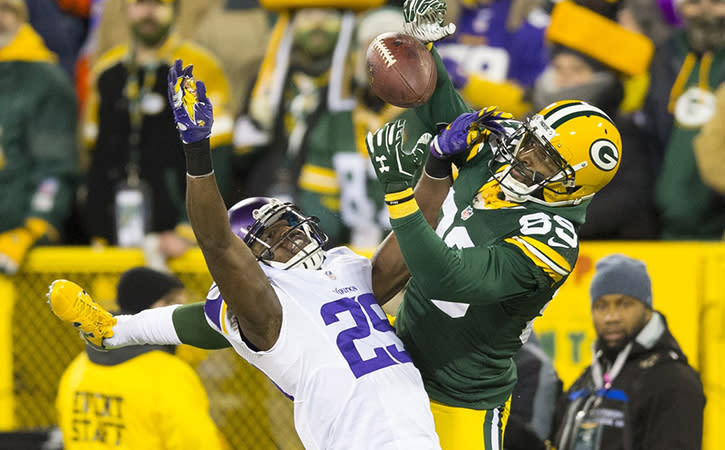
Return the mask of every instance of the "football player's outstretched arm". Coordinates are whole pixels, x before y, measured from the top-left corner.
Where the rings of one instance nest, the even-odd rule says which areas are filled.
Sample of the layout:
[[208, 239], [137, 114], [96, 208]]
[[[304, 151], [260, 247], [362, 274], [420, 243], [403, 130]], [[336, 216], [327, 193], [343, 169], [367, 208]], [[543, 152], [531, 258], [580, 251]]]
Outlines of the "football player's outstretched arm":
[[[366, 145], [373, 165], [386, 193], [386, 204], [396, 204], [414, 195], [420, 202], [420, 208], [431, 227], [436, 227], [440, 207], [450, 187], [450, 166], [448, 175], [436, 179], [425, 172], [417, 184], [414, 194], [412, 189], [413, 175], [418, 169], [432, 137], [429, 133], [423, 134], [406, 158], [401, 158], [396, 152], [403, 152], [402, 137], [405, 121], [397, 121], [388, 124], [374, 134], [368, 133]], [[372, 259], [372, 277], [373, 291], [380, 305], [387, 303], [405, 284], [410, 276], [397, 243], [395, 235], [390, 233], [376, 251]], [[395, 147], [388, 145], [395, 142]]]
[[[372, 277], [373, 291], [379, 304], [383, 305], [395, 296], [405, 285], [410, 277], [408, 270], [399, 247], [395, 233], [391, 232], [378, 247], [372, 259]], [[436, 227], [440, 208], [449, 190], [452, 180], [450, 176], [436, 177], [428, 174], [428, 162], [426, 168], [418, 182], [414, 191], [415, 198], [426, 220], [432, 228]]]
[[170, 70], [168, 80], [169, 98], [184, 147], [187, 164], [187, 183], [186, 202], [189, 219], [209, 270], [229, 308], [236, 317], [246, 338], [260, 350], [270, 349], [277, 340], [281, 324], [281, 306], [274, 291], [249, 248], [231, 230], [225, 204], [218, 189], [212, 166], [209, 143], [213, 118], [212, 105], [206, 97], [206, 90], [202, 81], [194, 81], [191, 66], [182, 69], [182, 62], [178, 59]]
[[[457, 301], [464, 301], [476, 298], [488, 298], [496, 300], [514, 291], [510, 286], [514, 285], [523, 292], [534, 289], [541, 280], [531, 273], [531, 261], [525, 261], [515, 247], [458, 249], [449, 247], [435, 232], [419, 207], [411, 187], [413, 180], [411, 168], [416, 166], [422, 158], [423, 150], [417, 147], [409, 154], [402, 150], [402, 129], [399, 121], [390, 123], [373, 134], [368, 134], [366, 145], [377, 176], [384, 188], [386, 202], [400, 252], [408, 269], [420, 279], [428, 294], [433, 298], [445, 297]], [[389, 261], [398, 261], [395, 248], [388, 247], [384, 255], [387, 259], [378, 258], [373, 274], [383, 276], [387, 264], [394, 265]], [[393, 285], [384, 285], [373, 277], [373, 288], [384, 302]], [[479, 294], [494, 290], [490, 280], [498, 277], [506, 280], [500, 284], [505, 292], [492, 292], [490, 296]], [[503, 267], [496, 264], [500, 261], [513, 261], [513, 266]], [[499, 252], [507, 253], [507, 257], [498, 257]]]
[[[430, 135], [422, 135], [415, 147], [425, 153], [429, 151], [424, 170], [414, 192], [416, 202], [426, 220], [434, 230], [437, 225], [438, 214], [452, 183], [451, 163], [452, 159], [464, 153], [482, 137], [487, 128], [479, 125], [490, 122], [495, 126], [501, 127], [491, 116], [500, 117], [493, 107], [478, 112], [464, 113], [458, 117], [430, 141]], [[380, 304], [384, 304], [403, 288], [410, 276], [397, 240], [395, 233], [390, 233], [378, 248], [373, 258], [373, 271], [372, 280], [374, 293]], [[368, 139], [368, 150], [374, 158], [385, 158], [386, 154], [381, 154], [382, 149], [376, 149], [377, 139]], [[372, 159], [375, 168], [379, 171], [380, 161]]]

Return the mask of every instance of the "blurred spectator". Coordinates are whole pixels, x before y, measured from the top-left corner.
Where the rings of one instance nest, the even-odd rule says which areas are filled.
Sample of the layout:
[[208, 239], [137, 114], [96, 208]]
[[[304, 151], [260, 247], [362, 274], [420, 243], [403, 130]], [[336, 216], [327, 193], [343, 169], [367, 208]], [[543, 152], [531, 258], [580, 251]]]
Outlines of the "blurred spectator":
[[723, 195], [725, 195], [725, 154], [723, 147], [723, 142], [725, 142], [725, 83], [721, 84], [716, 93], [716, 100], [715, 111], [711, 118], [702, 128], [700, 133], [696, 138], [694, 142], [695, 155], [700, 176], [706, 185]]
[[[401, 8], [381, 7], [364, 12], [358, 16], [356, 30], [351, 48], [350, 66], [354, 68], [351, 81], [355, 104], [352, 110], [323, 112], [308, 139], [308, 156], [299, 181], [299, 205], [316, 215], [335, 216], [344, 232], [340, 233], [354, 250], [370, 255], [390, 228], [389, 217], [383, 201], [383, 190], [374, 175], [365, 146], [365, 137], [367, 132], [376, 130], [395, 118], [405, 118], [407, 135], [416, 137], [426, 131], [413, 111], [387, 104], [371, 93], [367, 77], [366, 52], [369, 45], [376, 36], [385, 32], [403, 32], [403, 18]], [[331, 175], [329, 186], [335, 186], [338, 192], [325, 190], [310, 173], [326, 173]], [[331, 199], [340, 206], [334, 210], [326, 206]], [[408, 139], [405, 144], [411, 147], [415, 144], [415, 139]], [[320, 207], [329, 209], [321, 212]]]
[[29, 15], [29, 23], [43, 38], [49, 49], [58, 55], [60, 65], [73, 80], [75, 74], [75, 65], [88, 31], [88, 20], [90, 4], [90, 0], [28, 0], [26, 3]]
[[503, 441], [505, 450], [534, 450], [546, 448], [544, 442], [549, 436], [552, 430], [555, 404], [561, 394], [562, 384], [554, 367], [551, 358], [543, 351], [535, 334], [532, 333], [527, 341], [514, 356], [518, 378], [512, 394], [511, 407]]
[[[244, 102], [250, 85], [264, 55], [265, 46], [269, 38], [270, 19], [268, 12], [259, 7], [257, 0], [219, 0], [197, 1], [181, 1], [174, 30], [183, 38], [192, 40], [210, 50], [219, 60], [230, 83], [230, 112], [234, 115]], [[105, 0], [105, 9], [96, 41], [98, 55], [128, 40], [129, 31], [123, 22], [116, 19], [122, 11], [126, 0]]]
[[309, 8], [282, 13], [273, 36], [277, 36], [271, 44], [251, 98], [235, 128], [235, 145], [250, 150], [243, 165], [244, 190], [249, 195], [271, 195], [291, 198], [310, 214], [319, 217], [333, 245], [348, 243], [357, 251], [370, 254], [389, 227], [387, 211], [382, 203], [381, 191], [368, 160], [365, 144], [366, 133], [377, 129], [390, 120], [402, 114], [407, 118], [410, 135], [416, 135], [418, 120], [413, 113], [385, 103], [371, 93], [368, 84], [365, 57], [368, 45], [378, 34], [389, 31], [402, 31], [402, 12], [399, 8], [381, 7], [360, 13], [356, 18], [351, 11]]
[[620, 254], [613, 254], [599, 260], [590, 287], [592, 318], [597, 337], [592, 350], [593, 358], [592, 363], [573, 384], [557, 405], [554, 447], [559, 450], [598, 450], [621, 449], [640, 450], [653, 449], [662, 450], [701, 449], [705, 399], [699, 375], [688, 363], [678, 344], [668, 329], [664, 316], [653, 309], [651, 281], [644, 263]]
[[517, 116], [523, 115], [530, 107], [525, 100], [525, 95], [547, 63], [547, 52], [544, 42], [544, 32], [550, 17], [540, 8], [538, 0], [463, 0], [459, 16], [456, 21], [457, 31], [453, 37], [439, 42], [436, 45], [456, 88], [460, 90], [465, 100], [475, 108], [494, 105]]
[[[210, 416], [208, 398], [199, 377], [189, 365], [173, 355], [174, 346], [145, 345], [105, 351], [97, 350], [86, 344], [86, 350], [74, 359], [61, 377], [56, 404], [59, 426], [63, 434], [65, 450], [111, 448], [134, 450], [171, 448], [195, 450], [202, 449], [217, 450], [223, 448], [221, 436]], [[121, 314], [133, 314], [149, 309], [185, 303], [186, 297], [183, 284], [175, 277], [143, 267], [128, 270], [122, 275], [117, 288], [117, 302]]]
[[178, 257], [195, 241], [187, 222], [184, 203], [185, 181], [185, 164], [181, 146], [167, 99], [167, 73], [171, 63], [178, 58], [195, 65], [196, 73], [214, 87], [207, 93], [215, 107], [215, 119], [211, 137], [217, 178], [223, 193], [227, 194], [231, 149], [231, 119], [226, 108], [229, 97], [227, 80], [217, 60], [204, 49], [179, 37], [173, 30], [179, 3], [173, 0], [127, 0], [124, 11], [132, 36], [129, 42], [106, 52], [94, 66], [91, 90], [84, 114], [84, 139], [91, 152], [91, 161], [87, 179], [87, 199], [83, 215], [93, 242], [145, 248], [148, 263], [159, 268], [164, 266], [166, 258]]
[[[533, 110], [537, 111], [556, 101], [577, 98], [597, 106], [613, 118], [622, 136], [624, 156], [615, 178], [593, 198], [587, 210], [587, 220], [580, 230], [579, 239], [590, 240], [618, 239], [622, 240], [653, 239], [657, 237], [656, 215], [653, 202], [654, 175], [651, 171], [650, 162], [643, 139], [631, 116], [622, 112], [620, 107], [624, 97], [623, 80], [646, 72], [653, 47], [644, 36], [626, 30], [613, 21], [587, 9], [563, 1], [554, 8], [551, 26], [547, 34], [552, 43], [550, 64], [535, 85], [532, 96]], [[620, 42], [624, 48], [618, 52], [608, 52], [605, 56], [597, 52], [606, 45], [605, 40]], [[571, 37], [580, 33], [588, 38]], [[565, 41], [569, 46], [560, 44]]]
[[0, 71], [4, 79], [0, 87], [0, 96], [6, 106], [0, 113], [0, 184], [2, 191], [0, 198], [0, 273], [15, 274], [29, 250], [35, 243], [49, 241], [58, 242], [62, 225], [69, 212], [77, 170], [77, 110], [73, 87], [68, 77], [56, 63], [56, 56], [45, 47], [41, 38], [27, 22], [27, 10], [23, 0], [0, 0]]
[[678, 3], [685, 26], [658, 48], [651, 69], [651, 83], [644, 110], [644, 125], [655, 155], [654, 162], [657, 175], [655, 190], [655, 203], [661, 217], [662, 230], [661, 237], [665, 239], [721, 239], [725, 228], [725, 196], [705, 185], [698, 172], [692, 143], [702, 126], [712, 118], [715, 110], [715, 98], [713, 92], [725, 79], [725, 3], [711, 0], [688, 0]]
[[[321, 170], [315, 165], [306, 165], [313, 146], [329, 147], [328, 136], [322, 136], [321, 140], [313, 142], [313, 133], [317, 128], [320, 117], [327, 111], [333, 108], [330, 89], [334, 77], [338, 94], [343, 83], [340, 72], [344, 64], [355, 19], [350, 12], [325, 8], [304, 8], [280, 13], [265, 58], [248, 102], [236, 124], [234, 133], [235, 145], [243, 155], [238, 179], [242, 181], [242, 196], [266, 195], [288, 200], [294, 200], [313, 215], [318, 215], [333, 245], [340, 243], [342, 230], [339, 218], [339, 204], [334, 204], [338, 191], [335, 173], [329, 169]], [[314, 186], [310, 186], [319, 196], [304, 203], [298, 201], [298, 181], [313, 180]], [[336, 64], [337, 71], [333, 70], [333, 55], [339, 55]], [[344, 39], [340, 38], [344, 27]]]
[[617, 20], [621, 25], [630, 30], [644, 34], [652, 40], [655, 45], [659, 45], [670, 37], [674, 30], [681, 26], [681, 20], [676, 11], [675, 4], [677, 0], [621, 0], [622, 6], [617, 15]]

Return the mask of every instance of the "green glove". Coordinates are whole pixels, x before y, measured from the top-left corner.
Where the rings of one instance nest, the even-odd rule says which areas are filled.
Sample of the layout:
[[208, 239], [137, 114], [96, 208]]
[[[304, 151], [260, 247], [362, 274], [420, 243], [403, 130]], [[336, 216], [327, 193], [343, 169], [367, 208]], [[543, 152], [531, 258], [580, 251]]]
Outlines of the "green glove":
[[427, 150], [427, 144], [432, 136], [428, 133], [424, 134], [413, 149], [409, 152], [403, 151], [403, 132], [405, 125], [405, 120], [399, 120], [388, 123], [373, 134], [369, 132], [366, 137], [366, 147], [377, 177], [383, 187], [386, 194], [403, 191], [413, 187], [415, 174], [423, 163], [423, 157]]

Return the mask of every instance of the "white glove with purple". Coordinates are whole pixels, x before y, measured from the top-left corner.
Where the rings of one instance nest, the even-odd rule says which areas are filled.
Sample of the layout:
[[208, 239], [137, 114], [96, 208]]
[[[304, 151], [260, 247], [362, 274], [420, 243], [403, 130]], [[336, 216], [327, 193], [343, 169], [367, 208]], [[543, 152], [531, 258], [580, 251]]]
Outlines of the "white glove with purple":
[[405, 0], [403, 7], [404, 19], [405, 19], [404, 28], [405, 32], [410, 35], [415, 37], [426, 44], [432, 42], [437, 41], [455, 33], [456, 27], [452, 22], [445, 26], [443, 24], [447, 10], [447, 6], [445, 2], [441, 0]]
[[168, 71], [168, 92], [169, 102], [172, 108], [177, 128], [184, 143], [188, 144], [201, 141], [210, 137], [213, 121], [213, 107], [206, 95], [206, 88], [203, 82], [194, 80], [193, 75], [193, 65], [183, 68], [181, 60], [176, 60], [173, 66]]

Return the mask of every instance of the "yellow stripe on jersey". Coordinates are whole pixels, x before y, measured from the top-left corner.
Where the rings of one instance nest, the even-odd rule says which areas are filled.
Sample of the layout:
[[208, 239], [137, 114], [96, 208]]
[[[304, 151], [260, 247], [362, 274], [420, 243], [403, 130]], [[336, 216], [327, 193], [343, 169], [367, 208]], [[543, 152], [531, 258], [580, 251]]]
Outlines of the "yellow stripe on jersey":
[[534, 239], [526, 236], [516, 236], [511, 238], [505, 239], [505, 241], [516, 246], [530, 259], [539, 267], [556, 283], [571, 272], [571, 266], [565, 259], [549, 246]]
[[339, 193], [340, 189], [336, 173], [333, 169], [308, 164], [302, 165], [298, 183], [299, 187], [305, 190], [325, 194], [335, 194]]
[[222, 306], [220, 310], [220, 322], [222, 329], [222, 330], [225, 335], [228, 334], [226, 324], [226, 320], [227, 304], [224, 302], [222, 302]]

